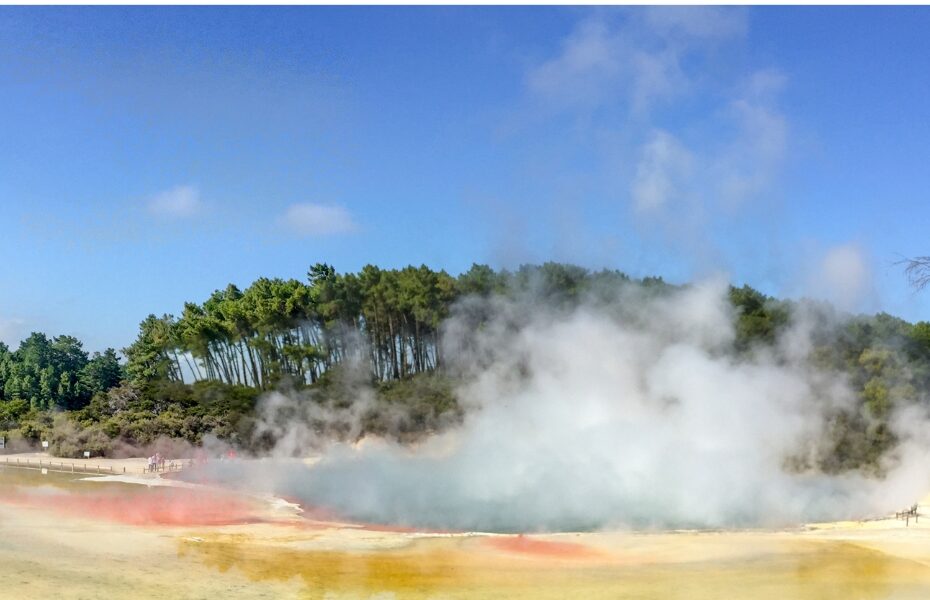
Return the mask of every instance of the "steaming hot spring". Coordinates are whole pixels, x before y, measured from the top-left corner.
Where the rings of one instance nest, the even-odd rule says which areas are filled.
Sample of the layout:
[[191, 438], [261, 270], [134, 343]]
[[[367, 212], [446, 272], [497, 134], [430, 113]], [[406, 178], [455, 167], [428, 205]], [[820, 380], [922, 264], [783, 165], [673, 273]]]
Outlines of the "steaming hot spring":
[[[854, 409], [857, 399], [844, 375], [812, 367], [808, 356], [817, 332], [814, 319], [802, 318], [769, 350], [737, 355], [731, 352], [735, 334], [725, 281], [711, 280], [666, 296], [644, 298], [634, 289], [618, 304], [625, 307], [620, 315], [593, 302], [554, 317], [550, 310], [513, 301], [481, 308], [487, 322], [478, 330], [470, 326], [467, 314], [451, 317], [446, 333], [453, 368], [463, 382], [455, 392], [465, 411], [464, 422], [411, 445], [370, 437], [357, 444], [320, 437], [320, 422], [352, 423], [359, 413], [321, 407], [309, 397], [268, 394], [261, 407], [259, 431], [277, 441], [272, 451], [259, 462], [211, 464], [207, 476], [228, 485], [261, 489], [352, 521], [429, 530], [497, 532], [550, 532], [788, 527], [815, 521], [871, 518], [911, 505], [929, 489], [925, 463], [930, 451], [926, 414], [918, 407], [898, 410], [889, 422], [899, 443], [873, 471], [824, 467], [837, 414]], [[364, 407], [365, 389], [361, 385], [354, 392]], [[313, 465], [290, 457], [314, 455]]]
[[[0, 574], [10, 598], [56, 591], [56, 596], [95, 597], [102, 588], [112, 597], [439, 598], [722, 598], [738, 593], [750, 598], [930, 598], [930, 530], [921, 499], [930, 488], [925, 467], [930, 448], [926, 416], [917, 407], [899, 410], [888, 420], [898, 444], [870, 469], [831, 468], [825, 443], [839, 415], [857, 402], [846, 378], [806, 361], [816, 328], [802, 319], [768, 351], [730, 353], [735, 334], [723, 284], [710, 281], [667, 296], [626, 302], [623, 318], [591, 304], [554, 318], [545, 311], [498, 303], [488, 324], [477, 331], [453, 317], [448, 333], [463, 420], [414, 443], [399, 443], [390, 436], [353, 438], [353, 426], [368, 399], [364, 384], [347, 390], [359, 399], [349, 410], [323, 406], [311, 397], [273, 393], [262, 398], [256, 433], [275, 443], [260, 456], [208, 461], [169, 477], [138, 473], [136, 462], [122, 475], [101, 477], [0, 467]], [[323, 435], [333, 423], [343, 436]]]

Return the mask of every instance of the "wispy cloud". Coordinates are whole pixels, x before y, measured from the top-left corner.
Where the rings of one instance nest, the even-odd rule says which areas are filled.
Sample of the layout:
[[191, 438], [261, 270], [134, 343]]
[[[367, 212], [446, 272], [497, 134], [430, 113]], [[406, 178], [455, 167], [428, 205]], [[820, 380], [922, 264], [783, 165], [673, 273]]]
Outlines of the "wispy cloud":
[[198, 189], [189, 185], [182, 185], [159, 193], [149, 199], [147, 207], [150, 213], [161, 218], [176, 219], [183, 219], [190, 218], [198, 214], [203, 210], [203, 206]]
[[668, 38], [684, 38], [692, 40], [707, 40], [724, 39], [743, 36], [747, 33], [748, 27], [746, 9], [720, 6], [653, 6], [644, 9], [643, 20], [655, 34]]
[[530, 93], [559, 110], [584, 108], [590, 110], [606, 107], [624, 106], [634, 113], [647, 112], [653, 103], [682, 94], [692, 82], [682, 65], [685, 59], [720, 42], [745, 35], [747, 27], [745, 11], [728, 8], [698, 7], [658, 8], [626, 10], [622, 19], [611, 19], [601, 13], [581, 21], [563, 41], [557, 55], [531, 68], [526, 75], [526, 83]]
[[535, 139], [533, 163], [548, 165], [541, 178], [551, 177], [553, 190], [564, 172], [587, 185], [586, 202], [624, 211], [616, 226], [620, 235], [643, 241], [653, 250], [674, 252], [699, 269], [724, 266], [723, 262], [740, 260], [725, 237], [730, 224], [772, 213], [768, 208], [778, 199], [778, 177], [791, 149], [791, 122], [781, 105], [781, 94], [787, 83], [786, 75], [772, 65], [732, 59], [740, 54], [749, 35], [749, 13], [746, 9], [729, 7], [633, 7], [615, 10], [594, 10], [577, 21], [551, 53], [528, 65], [524, 72], [524, 99], [513, 131]]
[[604, 20], [590, 19], [581, 22], [563, 42], [561, 54], [531, 69], [526, 76], [526, 82], [531, 92], [547, 100], [567, 107], [592, 106], [601, 103], [622, 73], [624, 66], [615, 36]]
[[736, 132], [726, 148], [717, 159], [717, 175], [721, 183], [720, 190], [722, 199], [732, 204], [741, 202], [762, 190], [771, 182], [784, 160], [788, 147], [789, 127], [787, 118], [777, 105], [778, 96], [787, 83], [786, 75], [775, 69], [766, 69], [752, 73], [742, 92], [730, 102], [727, 113], [729, 118], [736, 126]]
[[8, 318], [0, 317], [0, 341], [15, 349], [18, 344], [25, 336], [25, 321], [18, 318]]
[[646, 215], [680, 214], [684, 200], [704, 213], [729, 210], [767, 189], [787, 154], [789, 125], [777, 102], [787, 79], [778, 69], [755, 69], [738, 75], [722, 65], [720, 45], [736, 43], [748, 34], [747, 11], [724, 7], [653, 7], [612, 12], [597, 12], [579, 21], [559, 46], [557, 54], [530, 67], [524, 75], [528, 97], [561, 114], [577, 117], [577, 131], [584, 130], [591, 145], [607, 140], [616, 140], [603, 149], [608, 170], [619, 162], [632, 165], [624, 183], [633, 211]]
[[665, 131], [657, 130], [643, 147], [632, 188], [632, 196], [635, 210], [644, 213], [661, 209], [682, 193], [682, 181], [687, 179], [691, 174], [693, 159], [691, 154], [676, 137]]
[[729, 212], [764, 192], [776, 177], [787, 153], [789, 134], [788, 119], [778, 106], [778, 95], [787, 80], [779, 71], [768, 69], [750, 74], [747, 80], [717, 113], [708, 117], [713, 137], [693, 140], [690, 145], [668, 131], [654, 132], [639, 145], [635, 178], [630, 187], [633, 208], [640, 213], [658, 213], [664, 208], [683, 209], [682, 201], [686, 199], [699, 202], [707, 209]]
[[302, 203], [289, 206], [281, 218], [282, 224], [297, 234], [309, 236], [321, 236], [351, 233], [358, 230], [358, 226], [348, 211], [343, 206], [306, 203]]

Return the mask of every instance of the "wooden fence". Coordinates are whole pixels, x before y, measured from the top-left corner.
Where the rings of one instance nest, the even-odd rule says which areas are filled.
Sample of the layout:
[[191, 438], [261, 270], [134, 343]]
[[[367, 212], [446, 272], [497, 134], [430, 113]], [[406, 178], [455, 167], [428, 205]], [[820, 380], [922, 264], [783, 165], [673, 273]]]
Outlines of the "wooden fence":
[[[35, 459], [4, 457], [0, 464], [11, 467], [38, 470], [44, 469], [55, 472], [97, 474], [127, 474], [127, 467], [102, 466], [98, 464], [92, 465], [80, 463], [39, 459]], [[182, 464], [170, 461], [156, 467], [154, 472], [146, 465], [137, 468], [142, 474], [157, 472], [169, 472], [178, 471], [184, 468]], [[135, 466], [131, 469], [135, 472]]]
[[909, 526], [909, 522], [912, 517], [917, 524], [919, 517], [918, 506], [919, 505], [915, 504], [910, 507], [904, 511], [896, 512], [895, 517], [900, 520], [906, 520], [906, 526]]

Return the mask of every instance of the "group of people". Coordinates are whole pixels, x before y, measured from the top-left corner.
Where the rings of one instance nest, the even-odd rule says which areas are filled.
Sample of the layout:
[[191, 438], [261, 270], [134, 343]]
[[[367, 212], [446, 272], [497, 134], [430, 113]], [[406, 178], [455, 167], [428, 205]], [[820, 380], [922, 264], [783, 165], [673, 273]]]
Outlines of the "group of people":
[[166, 458], [157, 452], [148, 458], [148, 472], [154, 472], [161, 471], [165, 470]]
[[[203, 449], [199, 449], [194, 453], [194, 457], [186, 460], [177, 462], [169, 461], [164, 456], [157, 452], [148, 458], [146, 471], [151, 473], [180, 468], [183, 466], [193, 467], [196, 465], [202, 465], [208, 462], [209, 458], [207, 453]], [[236, 451], [230, 448], [225, 453], [220, 455], [220, 460], [234, 460], [238, 458]], [[166, 470], [166, 463], [168, 467]]]

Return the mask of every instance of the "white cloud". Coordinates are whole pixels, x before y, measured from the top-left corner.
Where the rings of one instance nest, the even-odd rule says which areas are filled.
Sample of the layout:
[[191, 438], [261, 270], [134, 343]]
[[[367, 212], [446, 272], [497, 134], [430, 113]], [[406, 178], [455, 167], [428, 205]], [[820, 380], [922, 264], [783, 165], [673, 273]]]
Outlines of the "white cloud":
[[175, 219], [189, 218], [199, 213], [203, 207], [198, 190], [194, 186], [182, 185], [162, 192], [152, 197], [147, 204], [149, 212], [159, 217]]
[[655, 32], [666, 37], [688, 37], [708, 40], [744, 36], [748, 29], [748, 21], [746, 11], [740, 8], [713, 6], [652, 6], [645, 9], [644, 20]]
[[775, 179], [788, 152], [789, 128], [787, 119], [778, 107], [777, 95], [785, 83], [785, 77], [773, 69], [754, 72], [719, 115], [709, 118], [707, 122], [716, 136], [686, 143], [671, 132], [663, 130], [652, 131], [637, 150], [635, 177], [630, 188], [633, 208], [637, 212], [655, 212], [674, 203], [677, 209], [685, 209], [682, 199], [689, 198], [695, 210], [701, 204], [703, 213], [725, 215], [744, 203], [765, 193]]
[[777, 95], [787, 82], [785, 76], [776, 70], [768, 69], [755, 72], [750, 77], [743, 93], [731, 102], [729, 109], [729, 117], [736, 126], [736, 133], [729, 146], [717, 160], [717, 168], [722, 198], [731, 204], [736, 204], [764, 189], [774, 178], [787, 153], [789, 129], [787, 119], [777, 106]]
[[780, 100], [787, 78], [780, 70], [742, 59], [749, 27], [748, 10], [729, 7], [662, 7], [595, 11], [577, 21], [550, 55], [530, 65], [524, 75], [526, 100], [520, 121], [549, 121], [527, 134], [538, 137], [532, 165], [547, 164], [540, 177], [556, 179], [553, 190], [566, 173], [586, 184], [591, 205], [621, 201], [634, 218], [622, 220], [619, 227], [625, 230], [632, 222], [651, 244], [660, 244], [677, 253], [684, 249], [688, 260], [706, 262], [702, 269], [737, 257], [729, 233], [738, 220], [765, 218], [779, 198], [778, 179], [791, 149], [792, 126]]
[[334, 205], [326, 205], [307, 203], [290, 205], [281, 219], [284, 225], [299, 234], [311, 236], [320, 236], [355, 232], [359, 228], [349, 213], [344, 207]]
[[[631, 192], [632, 208], [638, 212], [659, 208], [677, 197], [688, 197], [707, 208], [708, 216], [721, 209], [725, 212], [768, 191], [788, 152], [789, 123], [778, 105], [778, 96], [787, 79], [778, 69], [756, 69], [735, 77], [717, 47], [743, 38], [748, 32], [748, 11], [729, 7], [650, 7], [611, 13], [599, 12], [579, 21], [561, 43], [557, 54], [527, 70], [525, 80], [529, 96], [547, 109], [576, 117], [578, 131], [605, 154], [606, 164], [637, 165], [620, 185]], [[687, 118], [669, 120], [666, 109], [680, 109]]]
[[687, 87], [688, 80], [681, 68], [678, 54], [670, 49], [662, 52], [650, 52], [636, 51], [631, 58], [631, 68], [632, 72], [630, 89], [631, 97], [631, 108], [634, 113], [641, 114], [646, 111], [654, 100], [674, 96]]
[[625, 102], [634, 113], [644, 112], [655, 101], [677, 95], [688, 87], [689, 81], [682, 67], [682, 58], [719, 41], [743, 35], [746, 30], [745, 12], [728, 8], [696, 7], [678, 7], [669, 9], [641, 9], [625, 12], [625, 19], [612, 20], [600, 15], [581, 21], [562, 43], [559, 54], [529, 70], [525, 81], [530, 92], [561, 109], [578, 108], [591, 109]]
[[571, 105], [598, 103], [606, 90], [623, 69], [623, 62], [617, 38], [604, 21], [597, 19], [590, 19], [581, 22], [563, 42], [561, 54], [531, 70], [527, 75], [527, 83], [531, 91], [556, 102]]
[[756, 71], [750, 76], [746, 85], [746, 95], [760, 99], [766, 98], [783, 90], [788, 80], [786, 75], [778, 69], [770, 68]]
[[643, 146], [632, 188], [632, 196], [635, 209], [644, 213], [658, 211], [665, 207], [669, 202], [682, 193], [681, 182], [690, 176], [693, 161], [691, 153], [670, 133], [661, 130], [653, 133], [651, 139]]

